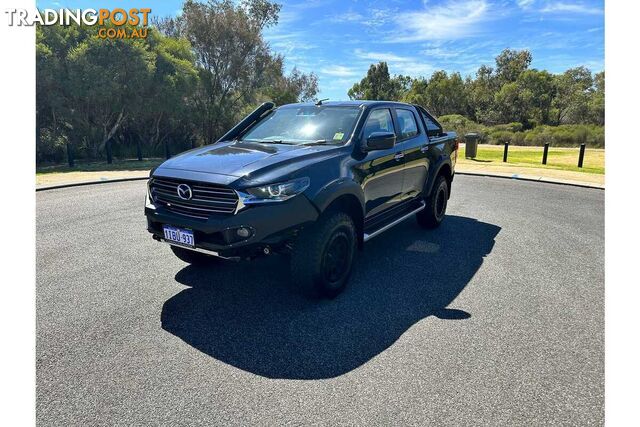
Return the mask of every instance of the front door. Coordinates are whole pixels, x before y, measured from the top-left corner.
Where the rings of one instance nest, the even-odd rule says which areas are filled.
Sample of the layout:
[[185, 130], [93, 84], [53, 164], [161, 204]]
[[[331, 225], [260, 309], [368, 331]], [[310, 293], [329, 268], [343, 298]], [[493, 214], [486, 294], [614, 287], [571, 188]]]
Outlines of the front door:
[[[392, 149], [371, 151], [356, 166], [354, 171], [358, 176], [362, 186], [365, 200], [366, 216], [369, 217], [390, 208], [402, 200], [403, 170], [404, 163], [402, 153], [394, 146]], [[378, 108], [370, 112], [363, 130], [363, 141], [374, 132], [395, 132], [390, 108]]]

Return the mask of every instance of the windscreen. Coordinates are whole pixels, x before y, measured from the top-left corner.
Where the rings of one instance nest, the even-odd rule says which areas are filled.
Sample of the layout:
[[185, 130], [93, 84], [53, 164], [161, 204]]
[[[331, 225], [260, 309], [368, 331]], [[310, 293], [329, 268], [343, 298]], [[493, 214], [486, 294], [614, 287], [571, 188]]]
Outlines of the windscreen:
[[268, 143], [309, 144], [341, 144], [348, 140], [353, 130], [360, 111], [358, 107], [323, 106], [290, 107], [278, 109], [268, 115], [248, 131], [241, 139], [245, 141]]

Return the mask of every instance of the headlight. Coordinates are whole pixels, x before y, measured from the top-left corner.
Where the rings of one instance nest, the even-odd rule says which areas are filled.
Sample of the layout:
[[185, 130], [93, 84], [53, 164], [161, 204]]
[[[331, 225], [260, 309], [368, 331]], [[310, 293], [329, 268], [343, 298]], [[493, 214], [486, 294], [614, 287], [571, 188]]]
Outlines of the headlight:
[[281, 183], [279, 183], [247, 189], [241, 192], [242, 201], [245, 205], [252, 204], [270, 202], [277, 202], [284, 201], [301, 193], [310, 186], [310, 178], [304, 177]]
[[151, 195], [150, 186], [150, 184], [151, 180], [147, 180], [147, 189], [145, 197], [145, 206], [146, 208], [155, 209], [155, 205], [153, 203], [153, 199]]

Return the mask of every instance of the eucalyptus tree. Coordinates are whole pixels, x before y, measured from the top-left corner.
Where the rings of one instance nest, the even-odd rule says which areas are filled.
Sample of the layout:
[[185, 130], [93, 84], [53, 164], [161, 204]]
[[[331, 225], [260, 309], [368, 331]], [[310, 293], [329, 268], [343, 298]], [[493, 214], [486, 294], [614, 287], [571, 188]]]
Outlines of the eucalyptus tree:
[[92, 157], [97, 158], [101, 150], [105, 150], [108, 164], [112, 162], [112, 139], [128, 118], [145, 102], [144, 94], [155, 72], [155, 55], [149, 50], [145, 39], [103, 39], [95, 37], [89, 37], [76, 46], [67, 56], [70, 100], [74, 107], [69, 117], [71, 121], [84, 131], [89, 140]]
[[211, 0], [205, 3], [188, 0], [184, 4], [182, 13], [174, 26], [176, 33], [188, 39], [194, 51], [199, 72], [199, 84], [192, 99], [198, 115], [201, 133], [205, 143], [211, 143], [235, 123], [243, 106], [254, 101], [259, 90], [267, 85], [270, 77], [268, 72], [274, 60], [268, 45], [263, 37], [263, 31], [277, 23], [280, 5], [264, 0], [243, 0], [239, 2], [228, 0]]

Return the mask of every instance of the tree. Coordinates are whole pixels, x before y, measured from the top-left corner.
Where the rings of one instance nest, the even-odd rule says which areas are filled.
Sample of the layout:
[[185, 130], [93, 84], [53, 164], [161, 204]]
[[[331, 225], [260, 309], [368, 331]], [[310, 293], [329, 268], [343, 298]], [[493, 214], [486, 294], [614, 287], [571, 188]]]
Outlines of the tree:
[[505, 49], [495, 58], [496, 66], [496, 76], [500, 82], [502, 84], [516, 81], [519, 76], [526, 70], [527, 70], [532, 60], [532, 54], [527, 50], [523, 50], [519, 51], [510, 49]]
[[264, 88], [269, 79], [268, 71], [274, 60], [267, 44], [262, 37], [263, 30], [277, 23], [280, 6], [267, 0], [244, 0], [236, 4], [230, 0], [211, 0], [205, 3], [188, 0], [184, 3], [182, 15], [178, 18], [180, 33], [190, 41], [196, 55], [196, 61], [200, 68], [199, 85], [194, 97], [194, 102], [201, 127], [201, 132], [205, 143], [212, 143], [227, 129], [233, 125], [244, 105], [253, 101], [260, 88]]
[[412, 82], [409, 89], [404, 96], [402, 100], [404, 102], [420, 105], [428, 109], [429, 101], [427, 94], [427, 90], [428, 80], [422, 77], [414, 80]]
[[[168, 136], [184, 120], [188, 120], [188, 116], [191, 112], [191, 106], [188, 101], [192, 97], [198, 82], [198, 71], [195, 65], [195, 59], [188, 41], [183, 38], [173, 38], [164, 36], [157, 31], [151, 30], [147, 38], [150, 51], [154, 54], [155, 68], [146, 88], [144, 96], [145, 102], [139, 105], [136, 111], [137, 145], [140, 146], [140, 136], [144, 137], [149, 145], [156, 146], [162, 146], [166, 158], [170, 156]], [[139, 147], [137, 157], [141, 157]]]
[[519, 122], [526, 123], [548, 124], [550, 121], [551, 108], [552, 102], [555, 96], [555, 90], [553, 76], [546, 71], [539, 71], [534, 69], [525, 71], [518, 76], [517, 83], [519, 88], [523, 111], [521, 112]]
[[605, 121], [605, 72], [603, 71], [594, 75], [594, 89], [590, 103], [590, 122], [600, 125], [604, 125]]
[[593, 78], [590, 70], [582, 66], [569, 69], [562, 74], [555, 76], [555, 83], [557, 95], [554, 99], [552, 104], [554, 108], [555, 118], [555, 124], [574, 123], [587, 123], [589, 119], [589, 101], [592, 94]]
[[65, 27], [61, 26], [36, 26], [36, 110], [37, 124], [36, 128], [37, 140], [37, 152], [41, 155], [46, 152], [49, 156], [59, 147], [64, 146], [69, 166], [74, 167], [74, 144], [68, 133], [74, 128], [67, 118], [74, 107], [69, 101], [69, 91], [72, 86], [69, 81], [67, 57], [69, 53], [90, 36], [86, 27], [76, 26]]
[[284, 74], [284, 63], [282, 57], [278, 57], [276, 63], [274, 63], [273, 80], [264, 90], [264, 99], [272, 101], [277, 105], [281, 105], [298, 102], [305, 102], [315, 100], [318, 92], [318, 78], [314, 73], [304, 74], [294, 67], [288, 76]]
[[391, 77], [386, 62], [379, 62], [381, 63], [371, 65], [367, 73], [367, 76], [358, 83], [354, 84], [348, 92], [350, 99], [384, 100], [399, 101], [409, 89], [412, 80], [408, 77], [402, 75]]
[[491, 123], [497, 121], [494, 110], [495, 94], [500, 88], [498, 80], [492, 67], [482, 65], [477, 71], [475, 79], [467, 83], [468, 98], [470, 115], [473, 120], [483, 123]]
[[72, 84], [69, 91], [69, 99], [74, 107], [70, 109], [69, 120], [87, 137], [87, 141], [91, 146], [94, 157], [97, 157], [99, 150], [105, 149], [108, 164], [112, 162], [112, 140], [129, 115], [140, 103], [155, 69], [154, 55], [148, 49], [144, 39], [102, 39], [95, 37], [88, 37], [67, 55], [69, 80]]
[[466, 111], [466, 97], [464, 83], [459, 73], [453, 73], [449, 76], [445, 71], [435, 71], [432, 75], [427, 84], [426, 89], [426, 106], [432, 113], [437, 115], [452, 114], [464, 114]]
[[501, 123], [519, 122], [529, 127], [534, 124], [545, 124], [549, 123], [551, 104], [555, 91], [552, 75], [545, 71], [531, 70], [526, 70], [519, 75], [516, 81], [504, 84], [495, 95], [495, 108], [497, 121]]

